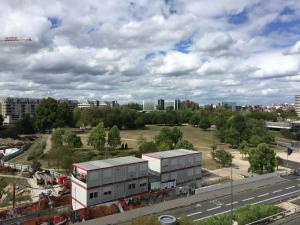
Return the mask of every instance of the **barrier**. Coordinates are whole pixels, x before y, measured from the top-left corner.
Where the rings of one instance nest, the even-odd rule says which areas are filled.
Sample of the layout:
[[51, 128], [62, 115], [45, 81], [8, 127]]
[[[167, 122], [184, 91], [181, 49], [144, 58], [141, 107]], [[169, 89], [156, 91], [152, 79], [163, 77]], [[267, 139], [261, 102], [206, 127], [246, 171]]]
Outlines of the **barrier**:
[[213, 191], [222, 189], [227, 188], [232, 186], [230, 185], [237, 186], [243, 184], [245, 184], [258, 181], [275, 177], [280, 176], [276, 173], [270, 173], [268, 174], [260, 175], [235, 181], [231, 182], [227, 182], [220, 184], [213, 185], [205, 187], [200, 187], [202, 188], [195, 189], [195, 194], [200, 194]]

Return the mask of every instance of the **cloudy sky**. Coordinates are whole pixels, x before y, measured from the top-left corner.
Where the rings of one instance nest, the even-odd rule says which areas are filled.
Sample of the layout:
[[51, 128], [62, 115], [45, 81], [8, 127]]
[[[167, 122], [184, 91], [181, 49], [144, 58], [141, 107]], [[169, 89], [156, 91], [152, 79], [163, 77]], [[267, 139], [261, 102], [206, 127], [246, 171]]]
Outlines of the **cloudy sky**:
[[159, 98], [172, 99], [176, 97], [184, 99], [188, 98], [200, 103], [214, 103], [231, 100], [240, 103], [262, 103], [293, 102], [293, 95], [300, 92], [300, 0], [140, 0], [66, 0], [62, 1], [36, 0], [0, 0], [0, 38], [9, 36], [30, 37], [33, 42], [0, 42], [0, 96], [40, 97], [51, 96], [56, 98], [117, 100], [121, 102], [131, 101], [154, 100]]

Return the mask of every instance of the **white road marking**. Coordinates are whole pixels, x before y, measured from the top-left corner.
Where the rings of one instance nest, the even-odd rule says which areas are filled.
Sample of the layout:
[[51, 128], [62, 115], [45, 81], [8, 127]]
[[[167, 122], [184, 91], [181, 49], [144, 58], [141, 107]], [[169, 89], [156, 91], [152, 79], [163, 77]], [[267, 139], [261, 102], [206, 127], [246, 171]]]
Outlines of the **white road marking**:
[[277, 193], [282, 191], [282, 189], [278, 189], [280, 190], [273, 191], [272, 193]]
[[207, 211], [211, 211], [222, 207], [220, 206], [212, 208], [205, 210]]
[[286, 189], [287, 190], [295, 187], [296, 186], [291, 186], [284, 189]]
[[238, 201], [226, 204], [226, 206], [228, 206], [233, 205], [239, 203], [237, 202]]
[[265, 193], [267, 194], [263, 194], [256, 197], [261, 197], [269, 195], [269, 193]]
[[203, 213], [200, 211], [198, 212], [187, 215], [189, 217], [195, 215]]
[[296, 190], [296, 191], [291, 192], [277, 196], [267, 199], [266, 199], [253, 203], [250, 204], [254, 205], [265, 202], [271, 200], [282, 197], [292, 194], [299, 192], [300, 192], [300, 190]]
[[213, 216], [221, 215], [231, 211], [232, 210], [228, 210], [223, 212], [217, 213], [212, 215], [197, 219], [193, 220], [193, 222], [197, 222], [197, 221], [212, 217]]
[[248, 201], [254, 199], [254, 197], [250, 197], [252, 198], [243, 199], [242, 201]]

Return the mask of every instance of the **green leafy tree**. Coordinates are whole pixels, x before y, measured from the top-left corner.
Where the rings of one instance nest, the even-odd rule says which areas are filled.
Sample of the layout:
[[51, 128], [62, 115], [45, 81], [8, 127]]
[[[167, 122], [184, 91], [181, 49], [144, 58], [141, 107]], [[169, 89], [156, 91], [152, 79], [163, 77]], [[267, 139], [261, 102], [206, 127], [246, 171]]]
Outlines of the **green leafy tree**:
[[18, 131], [19, 134], [31, 134], [35, 133], [34, 124], [33, 119], [29, 116], [31, 115], [25, 114], [20, 120], [16, 122], [15, 127]]
[[155, 141], [157, 145], [162, 150], [173, 149], [176, 145], [178, 141], [182, 139], [183, 135], [182, 131], [176, 127], [175, 126], [172, 130], [168, 127], [164, 127], [162, 128], [161, 128], [158, 134], [158, 135], [155, 136]]
[[59, 147], [63, 145], [63, 135], [65, 131], [63, 129], [57, 128], [59, 129], [53, 129], [52, 132], [51, 136], [52, 148], [56, 148]]
[[243, 159], [248, 155], [250, 150], [249, 149], [248, 143], [245, 141], [241, 141], [243, 142], [239, 145], [239, 149], [240, 153], [241, 154]]
[[176, 145], [178, 141], [182, 139], [183, 135], [183, 133], [179, 128], [175, 127], [172, 129], [171, 139], [174, 145]]
[[268, 144], [264, 143], [262, 143], [257, 146], [257, 148], [253, 149], [250, 151], [248, 161], [249, 159], [250, 166], [249, 170], [255, 173], [261, 174], [274, 172], [275, 171], [276, 163], [276, 155], [274, 149], [270, 148]]
[[234, 128], [232, 127], [226, 131], [225, 136], [225, 141], [230, 144], [232, 148], [236, 148], [238, 147], [240, 143], [240, 138], [239, 140], [240, 133]]
[[176, 145], [176, 149], [186, 149], [193, 150], [194, 148], [193, 144], [189, 141], [185, 139], [181, 139]]
[[121, 141], [120, 132], [117, 126], [113, 126], [110, 130], [108, 134], [108, 144], [115, 149], [121, 144]]
[[233, 157], [231, 153], [228, 152], [223, 149], [214, 149], [216, 150], [212, 150], [211, 154], [213, 159], [217, 161], [223, 165], [224, 166], [226, 166], [231, 165]]
[[35, 116], [34, 120], [35, 126], [38, 131], [43, 132], [47, 130], [51, 130], [53, 128], [71, 126], [72, 124], [72, 114], [69, 110], [68, 105], [66, 102], [60, 103], [56, 100], [52, 98], [46, 98], [48, 99], [43, 99], [37, 106], [36, 110], [35, 111]]
[[92, 146], [97, 150], [104, 150], [105, 144], [105, 136], [106, 136], [104, 127], [103, 123], [99, 123], [96, 127], [92, 129], [88, 137], [88, 145]]
[[63, 139], [64, 143], [66, 143], [69, 147], [76, 148], [80, 148], [82, 145], [81, 138], [78, 136], [73, 132], [69, 130], [66, 130], [63, 135]]
[[210, 128], [211, 126], [211, 124], [208, 117], [204, 117], [200, 119], [199, 126], [201, 128], [204, 130], [206, 130]]
[[251, 136], [249, 141], [251, 146], [257, 147], [259, 144], [264, 143], [264, 140], [262, 136], [257, 135], [253, 135]]
[[146, 141], [140, 142], [139, 146], [139, 150], [136, 154], [136, 157], [141, 157], [142, 153], [143, 154], [154, 152], [157, 152], [158, 150], [158, 148], [156, 144], [152, 141], [148, 141], [144, 140]]

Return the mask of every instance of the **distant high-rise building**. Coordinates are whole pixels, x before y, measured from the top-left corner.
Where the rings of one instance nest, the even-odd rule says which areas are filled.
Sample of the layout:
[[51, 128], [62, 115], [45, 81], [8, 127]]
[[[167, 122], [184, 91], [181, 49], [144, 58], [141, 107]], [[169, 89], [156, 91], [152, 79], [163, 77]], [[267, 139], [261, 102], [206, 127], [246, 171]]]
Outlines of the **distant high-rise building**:
[[111, 102], [111, 106], [114, 107], [118, 105], [118, 102], [115, 100]]
[[169, 102], [166, 101], [164, 104], [164, 110], [165, 110], [169, 109], [170, 111], [170, 109], [173, 110], [174, 110], [174, 102], [173, 101]]
[[222, 102], [222, 106], [227, 109], [229, 109], [235, 111], [237, 106], [236, 107], [236, 102]]
[[300, 116], [300, 95], [295, 95], [295, 110], [298, 116]]
[[165, 108], [165, 103], [164, 99], [159, 99], [158, 101], [157, 110], [164, 110]]
[[176, 110], [180, 109], [180, 99], [175, 99], [174, 104], [174, 110]]
[[156, 106], [155, 102], [151, 102], [143, 101], [143, 111], [147, 112], [148, 111], [155, 111], [156, 110]]

